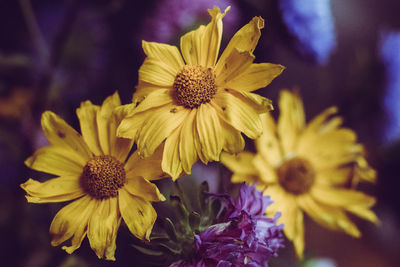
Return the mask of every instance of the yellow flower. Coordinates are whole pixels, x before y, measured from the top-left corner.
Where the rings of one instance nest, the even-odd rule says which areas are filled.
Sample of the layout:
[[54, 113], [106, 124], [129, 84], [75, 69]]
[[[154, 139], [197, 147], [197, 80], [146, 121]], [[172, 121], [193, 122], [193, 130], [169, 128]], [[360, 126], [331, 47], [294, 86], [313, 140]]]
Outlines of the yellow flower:
[[143, 48], [147, 57], [139, 71], [139, 83], [133, 98], [134, 103], [141, 102], [133, 113], [123, 120], [118, 130], [118, 136], [134, 139], [144, 157], [148, 157], [165, 140], [162, 163], [162, 169], [174, 178], [178, 178], [182, 171], [190, 174], [192, 165], [200, 158], [203, 162], [218, 161], [222, 150], [234, 153], [244, 150], [244, 142], [241, 132], [253, 139], [258, 137], [262, 132], [260, 114], [272, 109], [270, 100], [250, 92], [267, 85], [285, 69], [280, 65], [265, 63], [255, 64], [253, 52], [260, 37], [260, 30], [265, 26], [262, 17], [255, 17], [235, 34], [217, 62], [222, 33], [222, 20], [229, 8], [223, 13], [215, 6], [209, 13], [212, 19], [208, 26], [203, 25], [181, 37], [180, 46], [183, 57], [176, 46], [143, 41]]
[[132, 145], [132, 140], [116, 137], [116, 130], [119, 123], [125, 114], [124, 109], [115, 109], [121, 105], [119, 95], [115, 94], [107, 98], [101, 106], [94, 105], [89, 101], [83, 102], [77, 112], [82, 132], [82, 136], [55, 114], [49, 111], [44, 112], [42, 116], [42, 127], [50, 145], [41, 148], [25, 161], [26, 165], [35, 170], [58, 176], [45, 182], [40, 182], [30, 179], [20, 186], [27, 192], [26, 198], [28, 202], [39, 203], [74, 201], [63, 208], [56, 214], [49, 228], [53, 238], [50, 244], [57, 246], [71, 238], [71, 246], [62, 246], [69, 254], [79, 248], [83, 239], [87, 234], [91, 247], [99, 257], [115, 261], [116, 235], [122, 218], [131, 232], [140, 239], [148, 239], [157, 215], [150, 201], [161, 201], [165, 198], [149, 180], [162, 178], [162, 171], [160, 167], [162, 149], [157, 150], [153, 156], [145, 160], [141, 159], [136, 151], [128, 158]]
[[368, 165], [363, 155], [363, 146], [356, 143], [356, 135], [352, 130], [340, 127], [342, 119], [334, 115], [338, 110], [334, 107], [328, 108], [305, 126], [305, 116], [301, 99], [297, 94], [282, 90], [279, 103], [280, 115], [277, 125], [269, 113], [263, 115], [263, 134], [256, 142], [257, 154], [246, 152], [236, 155], [222, 154], [221, 160], [233, 173], [232, 182], [257, 182], [257, 187], [264, 191], [264, 195], [270, 195], [274, 203], [268, 209], [268, 213], [283, 212], [279, 222], [284, 224], [284, 234], [293, 242], [298, 256], [302, 257], [304, 246], [304, 235], [303, 212], [307, 213], [313, 220], [328, 229], [341, 231], [359, 238], [361, 234], [355, 224], [347, 217], [346, 211], [377, 224], [378, 218], [369, 208], [375, 204], [375, 198], [350, 188], [348, 184], [356, 170], [358, 177], [364, 180], [374, 181], [375, 173]]

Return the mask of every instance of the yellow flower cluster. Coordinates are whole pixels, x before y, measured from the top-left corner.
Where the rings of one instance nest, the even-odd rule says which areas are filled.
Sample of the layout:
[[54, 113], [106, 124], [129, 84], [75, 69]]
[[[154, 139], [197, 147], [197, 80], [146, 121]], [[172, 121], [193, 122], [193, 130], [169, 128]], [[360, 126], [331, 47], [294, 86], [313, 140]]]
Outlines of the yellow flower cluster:
[[[338, 116], [326, 121], [337, 109], [331, 108], [305, 126], [302, 104], [297, 95], [284, 90], [279, 103], [281, 115], [277, 127], [268, 112], [272, 109], [271, 100], [251, 92], [267, 85], [284, 70], [284, 66], [268, 63], [254, 63], [254, 52], [264, 26], [262, 17], [255, 17], [235, 34], [218, 59], [222, 33], [222, 20], [229, 8], [222, 13], [218, 7], [209, 11], [211, 22], [183, 35], [180, 40], [180, 52], [176, 46], [143, 41], [143, 50], [147, 57], [139, 70], [139, 82], [133, 97], [133, 103], [123, 106], [117, 93], [109, 97], [99, 107], [86, 100], [77, 110], [81, 132], [80, 134], [54, 113], [47, 111], [42, 115], [42, 128], [50, 144], [38, 150], [25, 161], [26, 165], [35, 170], [51, 174], [56, 177], [43, 182], [30, 179], [21, 185], [29, 202], [40, 203], [73, 201], [57, 213], [51, 224], [52, 245], [57, 246], [70, 239], [72, 244], [61, 247], [70, 254], [78, 248], [86, 235], [91, 247], [99, 258], [114, 260], [117, 233], [122, 220], [137, 238], [148, 240], [157, 216], [151, 202], [166, 200], [152, 181], [170, 176], [175, 180], [185, 174], [190, 174], [192, 166], [199, 158], [202, 162], [219, 161], [223, 151], [222, 161], [234, 172], [232, 180], [253, 182], [275, 201], [272, 212], [281, 211], [287, 237], [294, 242], [298, 255], [302, 254], [304, 246], [303, 211], [326, 227], [344, 231], [354, 236], [360, 236], [356, 226], [346, 217], [344, 210], [374, 222], [378, 220], [370, 208], [376, 200], [343, 185], [357, 173], [360, 179], [373, 180], [376, 176], [364, 159], [362, 146], [355, 143], [355, 134], [351, 130], [339, 128], [341, 120]], [[258, 153], [242, 152], [245, 144], [242, 134], [256, 140]], [[131, 151], [135, 142], [138, 150]]]

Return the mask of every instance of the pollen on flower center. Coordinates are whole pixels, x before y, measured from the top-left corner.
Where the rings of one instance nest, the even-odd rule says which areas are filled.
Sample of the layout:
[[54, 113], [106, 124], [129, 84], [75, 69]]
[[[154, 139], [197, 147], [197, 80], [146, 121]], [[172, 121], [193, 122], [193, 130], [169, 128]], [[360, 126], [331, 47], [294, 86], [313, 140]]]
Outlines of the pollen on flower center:
[[176, 91], [176, 99], [179, 104], [191, 109], [196, 108], [204, 103], [208, 103], [213, 97], [216, 93], [217, 89], [215, 82], [215, 74], [213, 69], [195, 65], [185, 65], [181, 71], [176, 75], [173, 87]]
[[315, 177], [315, 172], [311, 164], [305, 159], [296, 157], [286, 161], [277, 169], [278, 175], [278, 180], [281, 186], [288, 192], [297, 195], [303, 194], [308, 192], [314, 183]]
[[106, 155], [104, 156], [97, 156], [89, 160], [83, 169], [83, 172], [81, 176], [81, 184], [88, 194], [97, 199], [102, 199], [112, 197], [116, 197], [118, 194], [118, 189], [124, 185], [126, 175], [123, 164], [113, 157]]

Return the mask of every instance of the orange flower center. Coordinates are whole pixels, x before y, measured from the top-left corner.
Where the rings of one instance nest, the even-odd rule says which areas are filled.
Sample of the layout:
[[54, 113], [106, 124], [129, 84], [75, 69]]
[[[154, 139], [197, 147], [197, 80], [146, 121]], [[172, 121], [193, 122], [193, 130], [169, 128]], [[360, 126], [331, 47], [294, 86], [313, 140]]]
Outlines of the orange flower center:
[[315, 172], [312, 166], [307, 159], [300, 158], [296, 157], [286, 161], [277, 169], [278, 175], [278, 180], [281, 186], [288, 192], [297, 195], [303, 194], [308, 192], [311, 188], [314, 183], [315, 179]]
[[181, 71], [177, 75], [174, 82], [173, 87], [176, 91], [176, 99], [179, 104], [191, 109], [199, 107], [201, 104], [210, 102], [210, 101], [217, 92], [217, 88], [215, 82], [215, 74], [212, 68], [206, 68], [201, 66], [193, 65], [185, 65]]
[[106, 155], [104, 156], [97, 156], [89, 160], [83, 169], [83, 172], [81, 176], [81, 183], [86, 192], [93, 197], [98, 199], [102, 199], [112, 197], [116, 197], [118, 194], [118, 189], [124, 185], [126, 176], [123, 164], [113, 157]]

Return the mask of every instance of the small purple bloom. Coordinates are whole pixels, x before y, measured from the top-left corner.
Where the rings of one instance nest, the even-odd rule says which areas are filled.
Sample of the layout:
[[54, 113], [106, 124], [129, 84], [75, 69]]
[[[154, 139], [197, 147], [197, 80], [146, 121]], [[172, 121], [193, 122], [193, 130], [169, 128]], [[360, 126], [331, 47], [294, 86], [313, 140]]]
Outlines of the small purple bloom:
[[242, 184], [237, 200], [235, 201], [228, 195], [210, 194], [211, 198], [220, 199], [223, 207], [226, 211], [218, 223], [209, 227], [195, 236], [194, 249], [192, 257], [189, 261], [179, 261], [172, 264], [173, 267], [197, 267], [202, 266], [206, 267], [217, 266], [223, 267], [228, 266], [242, 266], [261, 267], [268, 266], [267, 262], [271, 256], [277, 256], [277, 252], [279, 248], [283, 247], [282, 229], [283, 225], [277, 226], [276, 221], [279, 215], [272, 218], [264, 216], [265, 208], [272, 203], [268, 197], [264, 197], [261, 192], [257, 191], [255, 187]]
[[279, 0], [283, 20], [287, 27], [290, 34], [295, 38], [299, 52], [305, 57], [310, 58], [318, 64], [325, 64], [328, 60], [333, 50], [336, 46], [336, 37], [334, 21], [330, 6], [330, 0]]
[[390, 142], [400, 138], [400, 108], [399, 104], [400, 96], [400, 31], [385, 31], [381, 34], [380, 43], [380, 56], [384, 66], [385, 73], [386, 93], [384, 99], [384, 103], [386, 114], [388, 118], [388, 124], [385, 133], [385, 142]]
[[[273, 203], [273, 201], [271, 201], [269, 196], [263, 196], [262, 192], [258, 191], [254, 186], [249, 186], [241, 185], [240, 192], [235, 204], [235, 209], [236, 213], [243, 210], [245, 211], [254, 217], [262, 217], [264, 214], [267, 206]], [[230, 215], [232, 217], [236, 214], [234, 213]]]

